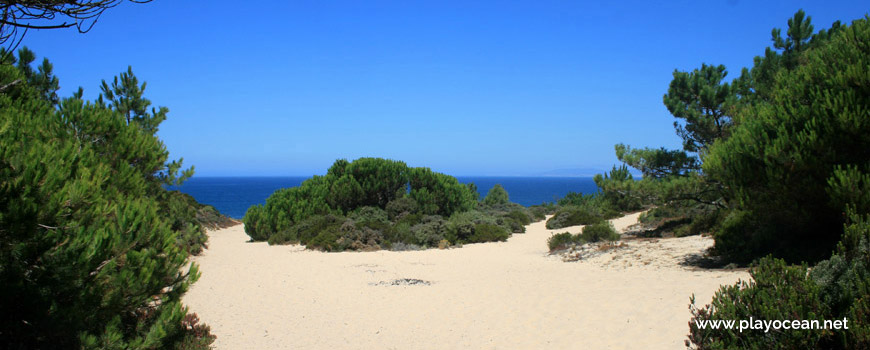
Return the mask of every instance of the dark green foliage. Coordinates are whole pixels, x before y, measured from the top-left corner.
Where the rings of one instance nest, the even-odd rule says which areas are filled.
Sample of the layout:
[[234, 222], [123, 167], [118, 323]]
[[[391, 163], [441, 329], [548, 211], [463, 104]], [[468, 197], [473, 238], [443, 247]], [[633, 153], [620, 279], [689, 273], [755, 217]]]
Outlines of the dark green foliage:
[[645, 225], [647, 232], [643, 233], [644, 236], [657, 237], [680, 237], [699, 234], [710, 233], [716, 228], [720, 227], [727, 211], [713, 207], [694, 205], [690, 206], [668, 205], [667, 206], [655, 207], [644, 213], [639, 217], [639, 221]]
[[384, 239], [383, 231], [389, 227], [389, 225], [376, 220], [360, 222], [357, 222], [352, 219], [348, 219], [339, 228], [340, 235], [336, 242], [336, 250], [348, 250], [367, 251], [380, 249]]
[[600, 216], [598, 216], [583, 208], [572, 206], [568, 206], [559, 210], [547, 221], [546, 226], [549, 229], [555, 229], [579, 225], [583, 225], [595, 223], [605, 220]]
[[500, 184], [496, 184], [491, 188], [482, 202], [485, 205], [491, 206], [509, 204], [509, 196], [507, 192]]
[[[337, 192], [358, 196], [354, 205], [345, 207], [337, 206], [341, 209], [347, 210], [362, 206], [372, 206], [384, 208], [388, 202], [396, 198], [396, 194], [407, 186], [410, 169], [403, 162], [377, 158], [361, 158], [351, 162], [337, 162], [329, 170], [329, 174], [343, 174], [337, 179], [327, 178], [327, 182], [332, 183], [332, 195]], [[350, 179], [342, 182], [341, 178]]]
[[[870, 346], [870, 327], [867, 322], [870, 310], [870, 224], [865, 217], [852, 216], [853, 223], [846, 226], [842, 241], [831, 258], [823, 261], [810, 270], [805, 266], [788, 266], [782, 259], [764, 258], [750, 272], [753, 280], [722, 287], [716, 294], [711, 304], [701, 308], [694, 306], [694, 297], [690, 306], [693, 316], [690, 326], [689, 342], [701, 349], [751, 348], [780, 349], [811, 348], [864, 349]], [[783, 330], [767, 332], [756, 330], [747, 330], [701, 329], [695, 322], [709, 320], [747, 320], [751, 318], [765, 320], [848, 320], [848, 330]]]
[[830, 314], [829, 308], [819, 300], [819, 287], [808, 278], [806, 266], [788, 266], [781, 260], [765, 258], [751, 271], [752, 281], [748, 282], [742, 281], [735, 285], [722, 287], [715, 295], [712, 304], [702, 308], [694, 307], [694, 296], [691, 307], [693, 318], [690, 322], [690, 342], [700, 349], [727, 349], [731, 348], [774, 349], [820, 348], [826, 345], [822, 340], [825, 332], [817, 330], [793, 330], [768, 333], [757, 330], [720, 330], [702, 329], [697, 325], [697, 321], [712, 320], [747, 320], [751, 317], [756, 320], [823, 320]]
[[387, 212], [381, 208], [375, 207], [367, 206], [358, 208], [349, 214], [348, 218], [353, 220], [361, 224], [366, 224], [368, 223], [382, 225], [387, 225], [390, 223]]
[[475, 224], [473, 232], [465, 241], [465, 243], [477, 243], [499, 241], [506, 241], [510, 236], [510, 231], [509, 231], [501, 226], [495, 224], [483, 223]]
[[406, 215], [418, 212], [419, 207], [417, 203], [413, 198], [407, 197], [402, 197], [396, 199], [389, 202], [385, 208], [391, 219], [394, 219]]
[[545, 226], [549, 229], [554, 229], [572, 226], [590, 224], [619, 216], [619, 212], [613, 209], [608, 201], [602, 195], [581, 194], [572, 192], [568, 194], [558, 202], [559, 208], [547, 222]]
[[337, 215], [346, 215], [361, 207], [385, 209], [391, 220], [419, 212], [426, 214], [449, 215], [455, 212], [471, 210], [476, 204], [476, 193], [470, 192], [468, 187], [461, 184], [453, 177], [433, 172], [426, 168], [409, 168], [402, 162], [376, 158], [362, 158], [354, 161], [338, 160], [329, 169], [326, 176], [316, 176], [303, 182], [300, 186], [278, 190], [268, 198], [265, 205], [250, 208], [244, 219], [246, 232], [254, 240], [266, 240], [272, 235], [286, 231], [295, 224], [313, 216], [330, 214]]
[[341, 251], [338, 241], [341, 234], [337, 228], [333, 227], [328, 227], [318, 232], [316, 236], [307, 241], [306, 246], [313, 249], [317, 249], [329, 252], [332, 251]]
[[[644, 178], [661, 178], [676, 175], [685, 175], [689, 172], [697, 170], [700, 166], [697, 158], [689, 155], [686, 151], [678, 150], [668, 150], [664, 148], [654, 149], [650, 148], [634, 149], [629, 146], [622, 144], [617, 144], [615, 147], [617, 158], [622, 162], [642, 172]], [[622, 181], [632, 179], [625, 165], [617, 171], [616, 166], [611, 173], [610, 179], [614, 181]], [[618, 174], [622, 176], [613, 176]]]
[[[11, 65], [0, 65], [0, 86], [7, 86], [0, 93], [0, 258], [0, 348], [175, 348], [196, 340], [207, 344], [207, 328], [187, 329], [184, 322], [187, 313], [179, 300], [198, 275], [196, 264], [186, 268], [189, 252], [198, 250], [205, 241], [198, 218], [199, 211], [190, 198], [166, 191], [162, 186], [190, 176], [191, 171], [185, 171], [179, 177], [180, 162], [169, 162], [167, 149], [156, 136], [136, 123], [128, 123], [121, 111], [102, 104], [83, 101], [78, 94], [55, 105], [51, 92], [57, 79], [47, 79], [49, 88], [25, 77], [29, 73]], [[51, 71], [45, 60], [40, 72]]]
[[175, 349], [182, 350], [208, 350], [212, 348], [211, 345], [217, 337], [210, 333], [210, 327], [204, 324], [200, 324], [197, 314], [193, 313], [191, 314], [187, 314], [182, 322], [183, 329], [187, 330], [176, 345]]
[[269, 239], [270, 234], [274, 230], [270, 228], [264, 212], [264, 206], [260, 205], [255, 205], [248, 208], [243, 218], [243, 222], [246, 234], [250, 237], [252, 241], [261, 241]]
[[59, 79], [53, 75], [53, 66], [46, 57], [35, 71], [31, 65], [36, 59], [36, 54], [26, 47], [22, 47], [18, 52], [18, 57], [8, 54], [4, 49], [0, 49], [0, 58], [7, 58], [6, 64], [15, 64], [18, 69], [23, 75], [23, 81], [38, 94], [39, 98], [55, 106], [59, 103], [59, 98], [56, 91], [59, 90]]
[[328, 214], [326, 215], [316, 215], [303, 220], [268, 237], [269, 244], [288, 244], [297, 243], [308, 244], [308, 242], [320, 234], [320, 232], [326, 230], [337, 231], [345, 220], [344, 217]]
[[544, 220], [548, 214], [554, 214], [557, 209], [556, 205], [552, 203], [543, 203], [545, 204], [529, 206], [528, 211], [533, 221], [537, 221]]
[[615, 230], [612, 224], [606, 221], [596, 223], [584, 226], [580, 236], [583, 242], [588, 242], [611, 241], [619, 240], [620, 236]]
[[445, 238], [453, 244], [468, 242], [469, 237], [473, 236], [475, 229], [475, 225], [484, 223], [491, 224], [496, 224], [497, 222], [495, 218], [484, 214], [483, 212], [477, 211], [471, 211], [467, 212], [463, 212], [452, 215], [446, 223], [446, 231]]
[[[330, 251], [351, 250], [369, 250], [389, 247], [395, 243], [425, 247], [435, 247], [447, 234], [447, 226], [443, 217], [472, 210], [477, 204], [477, 193], [451, 176], [433, 172], [427, 168], [409, 168], [401, 162], [376, 158], [363, 158], [354, 161], [338, 160], [329, 169], [326, 176], [316, 176], [304, 182], [298, 187], [278, 190], [267, 199], [266, 204], [250, 207], [244, 219], [246, 233], [255, 241], [267, 240], [271, 244], [302, 243], [312, 248]], [[500, 226], [500, 231], [484, 226], [476, 236], [474, 226], [462, 236], [462, 242], [507, 239], [501, 232], [521, 231], [530, 220], [523, 207], [509, 202], [501, 202], [486, 208], [487, 212], [474, 214], [485, 218], [484, 222]]]
[[620, 239], [620, 235], [615, 230], [612, 224], [606, 221], [600, 221], [600, 222], [588, 225], [583, 228], [580, 234], [574, 235], [568, 232], [559, 233], [552, 236], [547, 241], [548, 247], [550, 252], [566, 249], [574, 245], [587, 243], [591, 243], [603, 241], [615, 241]]
[[445, 216], [449, 216], [457, 212], [461, 212], [470, 210], [476, 207], [478, 196], [477, 192], [472, 192], [469, 186], [459, 183], [457, 179], [451, 176], [434, 172], [427, 168], [411, 168], [410, 187], [410, 196], [415, 199], [420, 207], [421, 211], [427, 214], [435, 214]]
[[599, 189], [599, 195], [596, 199], [602, 203], [597, 206], [611, 210], [626, 212], [640, 209], [643, 205], [639, 189], [639, 184], [633, 178], [626, 166], [622, 165], [618, 169], [615, 165], [609, 173], [602, 174], [596, 174], [593, 179]]
[[742, 112], [745, 116], [726, 141], [714, 144], [705, 160], [704, 169], [710, 177], [725, 185], [729, 204], [738, 211], [717, 235], [717, 250], [733, 259], [744, 261], [769, 253], [790, 261], [817, 260], [828, 254], [842, 234], [843, 211], [846, 206], [853, 206], [862, 212], [867, 211], [870, 164], [866, 150], [870, 148], [870, 118], [870, 77], [865, 73], [870, 61], [870, 25], [866, 18], [838, 29], [823, 43], [819, 41], [812, 50], [805, 49], [809, 22], [800, 12], [790, 23], [801, 27], [789, 29], [789, 38], [777, 41], [775, 46], [783, 50], [782, 59], [786, 60], [765, 87], [766, 95], [745, 106]]
[[[664, 96], [664, 104], [675, 118], [684, 120], [682, 124], [676, 121], [674, 123], [677, 133], [683, 140], [684, 149], [689, 152], [701, 152], [712, 144], [715, 140], [727, 137], [732, 123], [732, 106], [736, 101], [736, 96], [733, 92], [729, 83], [723, 81], [727, 74], [726, 68], [722, 65], [716, 66], [702, 64], [702, 68], [689, 72], [673, 71], [674, 78], [670, 84], [668, 91]], [[683, 160], [671, 161], [676, 164], [686, 162], [686, 154], [682, 153]], [[679, 155], [679, 152], [669, 153], [663, 149], [659, 152], [672, 156]]]
[[559, 233], [552, 236], [547, 240], [549, 251], [552, 252], [566, 249], [572, 245], [582, 243], [581, 235], [573, 235], [568, 232], [562, 232], [564, 233]]
[[476, 243], [490, 241], [504, 241], [510, 236], [511, 230], [511, 220], [501, 216], [493, 215], [489, 212], [474, 210], [455, 214], [449, 218], [446, 224], [446, 232], [444, 236], [451, 244]]
[[443, 218], [439, 216], [424, 216], [419, 223], [410, 227], [410, 240], [404, 241], [424, 247], [437, 247], [438, 243], [445, 238], [447, 224]]
[[517, 233], [521, 232], [525, 232], [525, 226], [533, 222], [534, 218], [534, 214], [526, 210], [514, 209], [506, 214], [504, 217], [506, 221], [512, 232]]
[[197, 218], [200, 206], [191, 196], [175, 191], [171, 192], [167, 191], [165, 194], [166, 199], [161, 201], [163, 205], [162, 211], [167, 213], [171, 229], [177, 233], [177, 240], [180, 247], [192, 254], [198, 254], [205, 246], [207, 236], [202, 233], [204, 229], [200, 224]]

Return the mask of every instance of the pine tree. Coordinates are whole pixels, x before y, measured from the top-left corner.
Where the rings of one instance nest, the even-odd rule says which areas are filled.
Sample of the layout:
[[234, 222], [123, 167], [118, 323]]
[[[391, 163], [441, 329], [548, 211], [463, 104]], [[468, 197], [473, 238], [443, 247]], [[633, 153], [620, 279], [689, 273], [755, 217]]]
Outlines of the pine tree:
[[19, 66], [0, 65], [0, 85], [10, 87], [0, 92], [0, 263], [0, 348], [172, 348], [188, 337], [183, 322], [186, 312], [179, 299], [198, 275], [196, 264], [184, 269], [189, 254], [179, 243], [179, 236], [166, 214], [165, 191], [160, 187], [161, 177], [156, 175], [167, 171], [165, 146], [153, 134], [145, 132], [137, 123], [129, 124], [123, 114], [102, 104], [83, 101], [80, 92], [55, 106], [40, 81], [57, 81], [41, 79], [22, 62], [33, 62], [33, 56], [18, 57]]

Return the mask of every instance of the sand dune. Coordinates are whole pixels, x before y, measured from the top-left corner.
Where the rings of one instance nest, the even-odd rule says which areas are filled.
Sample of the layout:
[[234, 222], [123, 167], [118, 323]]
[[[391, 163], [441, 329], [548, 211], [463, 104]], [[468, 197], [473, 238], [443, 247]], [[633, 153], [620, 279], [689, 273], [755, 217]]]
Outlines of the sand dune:
[[[666, 249], [656, 250], [664, 241], [629, 242], [637, 249], [620, 249], [592, 259], [569, 262], [547, 252], [546, 239], [555, 232], [579, 231], [580, 227], [548, 231], [541, 222], [528, 225], [526, 234], [516, 234], [506, 242], [467, 245], [457, 249], [404, 252], [326, 253], [305, 250], [298, 246], [269, 246], [264, 243], [248, 243], [242, 225], [210, 232], [210, 249], [195, 259], [204, 274], [184, 298], [186, 304], [213, 328], [216, 349], [539, 349], [682, 348], [689, 322], [688, 301], [693, 292], [701, 303], [710, 300], [717, 287], [749, 276], [744, 272], [694, 269], [678, 265], [679, 255], [698, 253], [712, 243], [709, 238], [668, 239]], [[638, 213], [614, 220], [614, 225], [620, 230], [636, 222]], [[615, 260], [639, 262], [615, 264]]]

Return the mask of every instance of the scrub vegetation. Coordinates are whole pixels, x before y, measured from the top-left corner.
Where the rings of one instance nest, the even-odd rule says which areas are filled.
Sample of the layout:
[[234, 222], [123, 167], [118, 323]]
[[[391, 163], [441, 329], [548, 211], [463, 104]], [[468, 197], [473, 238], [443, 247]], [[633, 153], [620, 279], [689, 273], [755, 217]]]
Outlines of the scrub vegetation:
[[338, 160], [328, 170], [326, 176], [316, 176], [295, 187], [278, 190], [269, 197], [264, 205], [251, 206], [244, 216], [245, 231], [253, 241], [267, 241], [271, 244], [285, 244], [300, 243], [309, 248], [330, 251], [391, 249], [395, 246], [399, 250], [432, 248], [452, 245], [506, 240], [511, 234], [524, 232], [524, 225], [544, 217], [518, 204], [510, 202], [508, 193], [499, 185], [494, 186], [480, 203], [475, 186], [460, 183], [454, 177], [434, 172], [427, 168], [413, 168], [400, 161], [377, 158], [361, 158], [353, 161]]

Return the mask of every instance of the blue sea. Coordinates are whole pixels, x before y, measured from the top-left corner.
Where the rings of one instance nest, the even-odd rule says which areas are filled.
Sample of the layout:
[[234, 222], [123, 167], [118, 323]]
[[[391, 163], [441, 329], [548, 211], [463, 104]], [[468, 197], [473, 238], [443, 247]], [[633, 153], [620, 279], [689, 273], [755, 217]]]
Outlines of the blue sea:
[[[238, 219], [242, 218], [249, 207], [256, 204], [263, 204], [268, 196], [278, 189], [298, 186], [309, 177], [193, 177], [185, 182], [182, 186], [169, 188], [177, 189], [194, 197], [198, 202], [211, 205], [227, 216]], [[527, 206], [556, 201], [570, 192], [593, 193], [598, 190], [591, 177], [456, 177], [461, 183], [475, 183], [482, 199], [495, 184], [501, 184], [507, 191], [511, 201]]]

